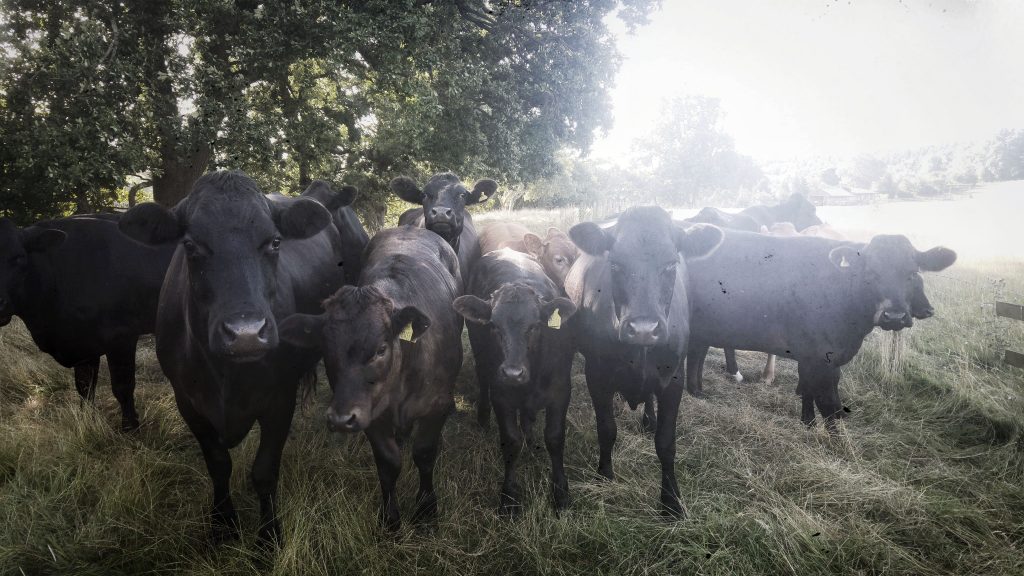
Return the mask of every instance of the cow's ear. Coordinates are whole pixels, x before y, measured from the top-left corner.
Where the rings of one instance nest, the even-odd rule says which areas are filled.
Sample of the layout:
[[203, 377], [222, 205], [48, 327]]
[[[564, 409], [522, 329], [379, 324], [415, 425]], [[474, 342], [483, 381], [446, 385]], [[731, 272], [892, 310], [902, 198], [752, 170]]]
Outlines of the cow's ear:
[[538, 235], [531, 233], [524, 234], [523, 241], [524, 245], [528, 253], [539, 258], [543, 250], [543, 241]]
[[118, 221], [118, 228], [125, 235], [141, 243], [153, 245], [161, 244], [178, 240], [183, 236], [185, 228], [179, 216], [179, 209], [169, 210], [153, 202], [147, 202], [136, 206], [127, 211]]
[[577, 309], [573, 302], [567, 298], [563, 297], [557, 297], [542, 304], [542, 320], [546, 323], [548, 327], [555, 329], [560, 329], [563, 323], [573, 316]]
[[474, 295], [464, 295], [455, 299], [453, 303], [453, 307], [457, 313], [467, 320], [479, 324], [487, 324], [491, 320], [492, 308], [489, 302], [481, 299]]
[[328, 182], [321, 180], [314, 180], [302, 194], [302, 196], [312, 198], [323, 204], [326, 208], [332, 212], [345, 206], [351, 205], [358, 193], [357, 187], [351, 186], [342, 186], [340, 190], [334, 191]]
[[862, 261], [861, 250], [859, 247], [850, 245], [841, 245], [831, 250], [829, 254], [829, 258], [833, 265], [839, 268], [847, 269], [859, 266]]
[[406, 176], [401, 176], [395, 178], [390, 181], [389, 185], [392, 191], [400, 198], [408, 202], [416, 204], [422, 204], [423, 200], [423, 194], [421, 190], [413, 179]]
[[916, 251], [915, 260], [919, 267], [923, 271], [934, 272], [943, 270], [954, 264], [958, 256], [954, 251], [943, 247], [936, 247], [924, 252]]
[[611, 248], [614, 242], [613, 237], [593, 222], [584, 222], [574, 225], [569, 231], [569, 235], [574, 244], [584, 252], [591, 255], [599, 256]]
[[291, 315], [284, 319], [278, 329], [280, 340], [294, 347], [308, 349], [321, 349], [323, 327], [325, 320], [325, 314], [314, 315], [297, 313]]
[[332, 217], [323, 204], [309, 197], [301, 197], [295, 198], [274, 199], [269, 201], [272, 217], [278, 230], [287, 238], [298, 239], [308, 238], [320, 232], [332, 222]]
[[701, 258], [710, 255], [720, 246], [724, 238], [724, 232], [716, 226], [708, 224], [695, 224], [684, 230], [679, 227], [674, 227], [675, 233], [675, 243], [677, 250], [689, 259]]
[[477, 181], [471, 191], [466, 203], [467, 205], [479, 203], [487, 201], [496, 193], [498, 186], [494, 180], [490, 179], [482, 179]]
[[430, 326], [430, 319], [417, 308], [413, 306], [407, 306], [395, 312], [392, 317], [392, 328], [395, 334], [402, 340], [415, 343]]
[[22, 232], [21, 244], [25, 251], [30, 253], [34, 252], [38, 253], [47, 251], [55, 248], [61, 245], [66, 239], [66, 233], [60, 230], [45, 228], [41, 228], [33, 226], [26, 229]]

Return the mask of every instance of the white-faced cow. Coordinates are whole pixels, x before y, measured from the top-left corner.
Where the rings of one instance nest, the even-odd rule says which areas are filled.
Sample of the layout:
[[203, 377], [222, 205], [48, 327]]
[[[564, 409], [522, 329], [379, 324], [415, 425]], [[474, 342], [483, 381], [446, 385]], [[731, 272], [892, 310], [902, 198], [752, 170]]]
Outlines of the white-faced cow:
[[517, 515], [521, 510], [521, 493], [516, 477], [516, 461], [538, 412], [545, 410], [545, 442], [552, 464], [552, 494], [556, 510], [562, 510], [569, 505], [568, 484], [564, 469], [565, 420], [570, 398], [570, 378], [574, 349], [571, 336], [562, 324], [571, 318], [576, 309], [533, 257], [507, 248], [486, 253], [476, 264], [468, 284], [470, 293], [455, 300], [455, 309], [467, 320], [480, 390], [478, 412], [481, 424], [485, 424], [491, 401], [496, 414], [505, 466], [499, 506], [499, 513]]
[[121, 426], [123, 430], [135, 429], [140, 425], [134, 403], [136, 346], [139, 335], [153, 332], [160, 288], [175, 245], [144, 246], [130, 240], [118, 232], [116, 215], [95, 215], [45, 221], [21, 230], [6, 218], [0, 219], [0, 326], [5, 326], [15, 314], [23, 320], [37, 346], [63, 366], [74, 368], [76, 388], [83, 399], [93, 401], [101, 356], [107, 356], [112, 390], [121, 407]]
[[441, 236], [456, 251], [464, 279], [468, 280], [469, 271], [480, 255], [477, 232], [472, 217], [466, 210], [467, 206], [483, 202], [493, 196], [497, 190], [496, 181], [483, 179], [476, 182], [471, 190], [466, 188], [458, 177], [451, 173], [441, 173], [433, 176], [422, 189], [409, 177], [397, 177], [390, 182], [390, 187], [398, 197], [408, 202], [422, 205], [422, 208], [409, 209], [399, 217], [399, 225], [411, 225], [425, 228]]
[[314, 180], [301, 195], [320, 201], [331, 213], [333, 222], [338, 231], [342, 258], [337, 264], [343, 270], [346, 284], [356, 284], [361, 273], [363, 252], [369, 240], [369, 236], [351, 206], [358, 194], [357, 188], [349, 185], [342, 186], [336, 190], [327, 182], [322, 180]]
[[564, 289], [565, 278], [579, 255], [579, 251], [566, 234], [557, 228], [551, 227], [547, 230], [546, 237], [542, 238], [520, 224], [507, 222], [490, 222], [481, 226], [479, 242], [482, 255], [503, 248], [507, 248], [534, 256], [547, 274], [560, 290]]
[[382, 494], [380, 521], [386, 529], [396, 530], [400, 525], [396, 486], [402, 463], [400, 443], [416, 424], [412, 445], [413, 459], [421, 478], [413, 522], [428, 520], [437, 514], [437, 500], [433, 483], [433, 469], [439, 449], [442, 428], [454, 405], [453, 388], [462, 363], [462, 320], [451, 307], [463, 286], [456, 254], [438, 235], [417, 227], [405, 226], [379, 232], [368, 244], [359, 286], [345, 286], [325, 302], [322, 314], [294, 314], [282, 324], [282, 338], [293, 345], [323, 352], [333, 398], [326, 414], [331, 428], [349, 432], [363, 431], [369, 440], [377, 466]]
[[278, 323], [294, 313], [319, 311], [321, 302], [343, 283], [338, 261], [336, 231], [326, 208], [313, 199], [263, 195], [255, 182], [240, 172], [222, 171], [201, 176], [190, 195], [169, 211], [152, 202], [134, 207], [123, 218], [119, 226], [126, 235], [146, 243], [179, 242], [161, 291], [155, 335], [158, 360], [173, 389], [179, 411], [200, 445], [213, 483], [212, 534], [217, 539], [238, 537], [238, 518], [228, 489], [232, 466], [229, 450], [243, 440], [257, 421], [260, 425], [260, 443], [251, 469], [251, 480], [260, 502], [259, 540], [263, 545], [281, 541], [276, 492], [280, 460], [294, 411], [298, 379], [315, 367], [319, 353], [280, 344]]
[[[645, 402], [645, 426], [655, 429], [655, 447], [662, 467], [660, 499], [663, 511], [678, 517], [683, 514], [674, 467], [676, 442], [675, 431], [684, 378], [681, 369], [689, 338], [692, 303], [689, 288], [691, 262], [715, 250], [722, 237], [722, 231], [714, 226], [700, 225], [687, 230], [674, 226], [667, 212], [658, 207], [639, 207], [626, 210], [612, 227], [604, 229], [589, 221], [570, 228], [570, 237], [585, 254], [574, 265], [566, 281], [566, 292], [578, 309], [572, 322], [579, 349], [586, 359], [585, 370], [588, 388], [594, 405], [600, 449], [599, 475], [613, 479], [611, 455], [616, 436], [613, 405], [613, 393], [618, 392], [633, 408]], [[652, 396], [657, 396], [657, 419], [650, 402]]]
[[691, 339], [687, 365], [687, 384], [691, 393], [700, 394], [703, 363], [709, 346], [760, 351], [798, 360], [799, 380], [796, 393], [802, 397], [802, 422], [812, 424], [815, 405], [831, 431], [837, 418], [845, 415], [838, 391], [841, 368], [857, 354], [865, 337], [877, 326], [890, 331], [910, 326], [915, 318], [930, 317], [933, 312], [924, 292], [920, 271], [941, 271], [956, 262], [956, 253], [940, 246], [924, 252], [917, 251], [906, 237], [899, 235], [878, 235], [865, 245], [812, 237], [781, 238], [726, 229], [723, 243], [712, 255], [691, 265], [693, 310], [691, 317]]

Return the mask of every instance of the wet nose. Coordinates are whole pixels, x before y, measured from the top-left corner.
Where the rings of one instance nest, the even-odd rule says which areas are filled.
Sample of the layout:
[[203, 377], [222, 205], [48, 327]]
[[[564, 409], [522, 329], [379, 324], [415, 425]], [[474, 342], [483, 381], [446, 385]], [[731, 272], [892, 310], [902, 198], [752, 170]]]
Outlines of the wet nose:
[[334, 430], [347, 431], [352, 431], [358, 429], [359, 411], [356, 409], [346, 412], [340, 412], [335, 410], [334, 406], [330, 406], [327, 410], [326, 414], [329, 427]]
[[503, 365], [501, 368], [502, 375], [509, 381], [517, 383], [523, 383], [527, 380], [529, 375], [527, 370], [523, 366]]
[[434, 207], [430, 209], [430, 214], [433, 220], [437, 220], [446, 221], [452, 219], [452, 209], [444, 207]]
[[268, 331], [268, 323], [266, 318], [253, 318], [239, 317], [226, 320], [221, 324], [221, 332], [227, 351], [232, 354], [250, 354], [266, 350], [269, 344]]
[[635, 319], [626, 322], [623, 336], [626, 343], [644, 346], [653, 346], [659, 343], [662, 339], [664, 330], [660, 321], [656, 320], [642, 319]]

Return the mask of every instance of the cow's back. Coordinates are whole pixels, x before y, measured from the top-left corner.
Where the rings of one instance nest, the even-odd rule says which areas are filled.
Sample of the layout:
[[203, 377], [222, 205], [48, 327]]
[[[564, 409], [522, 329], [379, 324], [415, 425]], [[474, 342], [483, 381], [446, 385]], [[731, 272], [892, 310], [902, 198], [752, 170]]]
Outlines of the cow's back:
[[524, 226], [516, 223], [506, 222], [490, 222], [481, 225], [479, 232], [479, 243], [481, 255], [504, 248], [509, 248], [518, 252], [527, 253], [526, 247], [523, 239], [530, 231]]

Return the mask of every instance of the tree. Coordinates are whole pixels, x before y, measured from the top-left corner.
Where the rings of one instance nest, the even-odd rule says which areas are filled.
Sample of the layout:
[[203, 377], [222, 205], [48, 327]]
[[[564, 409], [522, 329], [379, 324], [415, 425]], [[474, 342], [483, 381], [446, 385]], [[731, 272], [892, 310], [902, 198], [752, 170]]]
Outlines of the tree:
[[555, 152], [563, 147], [587, 149], [596, 129], [609, 125], [608, 94], [619, 58], [604, 19], [616, 11], [632, 25], [642, 22], [655, 0], [505, 1], [463, 0], [356, 0], [332, 2], [288, 1], [157, 0], [123, 3], [94, 0], [5, 0], [0, 7], [0, 20], [9, 23], [0, 43], [6, 54], [0, 85], [0, 129], [7, 145], [1, 156], [0, 207], [24, 220], [67, 211], [82, 194], [90, 207], [109, 204], [133, 176], [151, 178], [154, 198], [169, 206], [185, 195], [198, 175], [217, 167], [242, 168], [274, 190], [295, 191], [313, 177], [342, 178], [363, 186], [366, 200], [382, 207], [388, 178], [400, 172], [424, 173], [448, 168], [470, 176], [483, 173], [511, 182], [527, 182], [555, 172]]
[[651, 184], [647, 201], [666, 200], [670, 202], [694, 205], [700, 200], [719, 190], [733, 191], [756, 185], [762, 177], [761, 171], [751, 158], [736, 153], [732, 139], [720, 127], [721, 111], [718, 99], [700, 96], [673, 97], [664, 104], [661, 120], [649, 136], [634, 143], [640, 165], [650, 173]]

